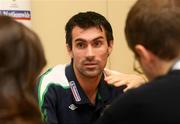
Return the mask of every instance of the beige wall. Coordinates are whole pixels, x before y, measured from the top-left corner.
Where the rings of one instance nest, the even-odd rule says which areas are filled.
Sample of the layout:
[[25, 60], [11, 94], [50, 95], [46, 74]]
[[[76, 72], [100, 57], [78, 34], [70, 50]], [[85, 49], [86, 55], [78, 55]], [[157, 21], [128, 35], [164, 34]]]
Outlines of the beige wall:
[[108, 62], [107, 67], [123, 72], [132, 73], [133, 71], [132, 69], [133, 55], [128, 48], [125, 41], [124, 32], [124, 26], [127, 13], [130, 7], [136, 0], [32, 0], [32, 28], [37, 32], [41, 39], [43, 43], [45, 50], [46, 55], [48, 62], [47, 68], [51, 67], [57, 64], [62, 64], [67, 63], [70, 61], [65, 45], [65, 36], [64, 27], [69, 18], [73, 15], [81, 11], [95, 11], [104, 15], [110, 22], [112, 26], [114, 33], [114, 48]]

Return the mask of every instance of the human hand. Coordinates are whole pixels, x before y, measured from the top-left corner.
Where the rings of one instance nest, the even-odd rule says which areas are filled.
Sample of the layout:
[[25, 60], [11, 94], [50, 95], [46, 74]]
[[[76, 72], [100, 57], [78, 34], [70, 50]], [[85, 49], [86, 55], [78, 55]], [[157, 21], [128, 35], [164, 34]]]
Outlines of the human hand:
[[130, 74], [121, 73], [113, 70], [106, 69], [105, 67], [104, 71], [105, 75], [105, 82], [106, 80], [108, 84], [111, 84], [117, 87], [124, 85], [126, 85], [126, 87], [123, 91], [125, 92], [130, 89], [136, 88], [146, 83], [146, 79], [142, 76], [144, 75]]

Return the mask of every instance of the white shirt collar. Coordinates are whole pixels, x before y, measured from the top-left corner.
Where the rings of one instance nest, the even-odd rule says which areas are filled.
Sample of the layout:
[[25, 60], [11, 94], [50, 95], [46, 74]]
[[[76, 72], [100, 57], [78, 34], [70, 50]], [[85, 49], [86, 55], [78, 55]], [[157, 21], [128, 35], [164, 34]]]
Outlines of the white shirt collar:
[[180, 70], [180, 60], [179, 60], [173, 65], [172, 70]]

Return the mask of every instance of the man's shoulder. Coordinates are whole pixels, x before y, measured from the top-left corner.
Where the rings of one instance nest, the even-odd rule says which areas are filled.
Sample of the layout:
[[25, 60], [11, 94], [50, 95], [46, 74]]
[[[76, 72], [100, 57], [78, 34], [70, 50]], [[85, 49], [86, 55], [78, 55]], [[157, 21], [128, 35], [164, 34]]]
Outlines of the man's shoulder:
[[[40, 105], [42, 103], [46, 93], [47, 93], [49, 89], [53, 88], [54, 86], [54, 85], [58, 87], [62, 87], [62, 89], [69, 89], [69, 84], [65, 74], [65, 69], [67, 65], [65, 64], [63, 65], [58, 65], [52, 68], [48, 69], [45, 73], [40, 76], [37, 89], [38, 89], [38, 97]], [[53, 87], [51, 87], [52, 85]]]
[[40, 76], [39, 84], [40, 83], [42, 85], [47, 85], [45, 86], [52, 84], [59, 85], [63, 87], [69, 87], [69, 84], [67, 78], [65, 74], [65, 69], [67, 65], [68, 64], [60, 64], [58, 65], [57, 65], [52, 68], [48, 69], [45, 73]]

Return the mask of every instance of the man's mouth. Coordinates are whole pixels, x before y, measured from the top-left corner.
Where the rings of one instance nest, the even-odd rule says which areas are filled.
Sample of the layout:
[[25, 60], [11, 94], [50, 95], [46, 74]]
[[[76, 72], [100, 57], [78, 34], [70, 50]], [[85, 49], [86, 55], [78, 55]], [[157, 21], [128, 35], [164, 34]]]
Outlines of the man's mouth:
[[98, 65], [97, 64], [96, 62], [87, 62], [89, 63], [84, 63], [85, 67], [90, 68], [94, 68]]

